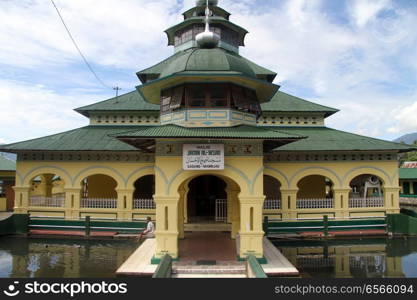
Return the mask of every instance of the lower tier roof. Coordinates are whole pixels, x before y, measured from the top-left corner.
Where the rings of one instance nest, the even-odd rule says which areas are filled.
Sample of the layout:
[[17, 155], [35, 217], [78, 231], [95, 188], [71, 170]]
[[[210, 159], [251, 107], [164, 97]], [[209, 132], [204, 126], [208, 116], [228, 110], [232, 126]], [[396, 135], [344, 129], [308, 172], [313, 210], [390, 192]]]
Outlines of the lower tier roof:
[[261, 127], [243, 126], [227, 128], [184, 128], [172, 125], [166, 126], [137, 126], [88, 126], [49, 136], [7, 145], [0, 146], [0, 150], [13, 153], [24, 151], [138, 151], [136, 148], [117, 139], [116, 136], [141, 137], [148, 139], [173, 138], [198, 138], [207, 139], [211, 138], [224, 139], [269, 139], [298, 140], [292, 143], [276, 148], [275, 151], [395, 151], [404, 152], [417, 150], [416, 146], [395, 143], [367, 137], [345, 132], [325, 127], [308, 128], [304, 127]]

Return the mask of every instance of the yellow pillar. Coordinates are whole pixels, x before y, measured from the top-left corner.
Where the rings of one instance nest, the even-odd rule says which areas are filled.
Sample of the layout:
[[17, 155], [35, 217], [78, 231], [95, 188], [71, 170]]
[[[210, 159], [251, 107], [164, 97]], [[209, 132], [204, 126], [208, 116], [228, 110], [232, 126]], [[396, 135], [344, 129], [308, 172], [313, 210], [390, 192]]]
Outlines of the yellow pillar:
[[188, 191], [188, 187], [183, 187], [179, 189], [179, 193], [180, 197], [179, 196], [178, 213], [178, 224], [179, 238], [182, 239], [185, 237], [184, 229], [185, 217], [185, 213], [186, 207], [185, 203], [187, 198]]
[[13, 188], [15, 192], [15, 202], [14, 213], [19, 214], [25, 214], [28, 212], [29, 202], [30, 187], [15, 187], [17, 186], [13, 187]]
[[298, 189], [281, 189], [281, 194], [282, 200], [281, 198], [282, 204], [281, 202], [282, 210], [282, 219], [283, 221], [287, 220], [292, 219], [292, 220], [297, 219], [297, 209], [296, 205], [297, 195]]
[[133, 195], [134, 191], [133, 189], [117, 189], [117, 219], [120, 220], [132, 220]]
[[400, 209], [399, 196], [400, 187], [396, 187], [384, 187], [384, 196], [386, 212], [388, 214], [395, 214], [399, 213]]
[[350, 269], [350, 249], [346, 247], [336, 247], [335, 250], [335, 272], [336, 278], [352, 278], [352, 275]]
[[249, 255], [253, 255], [258, 258], [263, 258], [263, 241], [264, 233], [262, 229], [262, 213], [263, 203], [266, 197], [250, 197], [240, 196], [239, 199], [241, 211], [240, 212], [240, 229], [239, 233], [240, 243], [239, 255], [242, 259]]
[[386, 277], [389, 278], [404, 278], [405, 276], [402, 269], [402, 258], [400, 257], [386, 257]]
[[79, 210], [80, 200], [80, 189], [74, 188], [66, 188], [65, 190], [64, 188], [65, 198], [65, 218], [68, 219], [74, 219], [74, 218], [78, 219], [79, 215], [79, 211], [74, 212], [74, 208]]
[[155, 233], [156, 243], [156, 249], [155, 258], [162, 258], [165, 254], [169, 254], [172, 258], [178, 258], [178, 238], [179, 234], [178, 227], [178, 209], [179, 197], [159, 196], [153, 196], [156, 204], [156, 229]]
[[347, 188], [343, 189], [335, 189], [333, 190], [334, 196], [334, 207], [336, 211], [336, 219], [345, 219], [349, 218], [349, 194], [351, 190], [350, 188]]
[[240, 229], [240, 209], [238, 196], [240, 192], [239, 190], [235, 190], [231, 188], [227, 190], [228, 200], [228, 207], [230, 206], [231, 210], [228, 213], [228, 218], [230, 215], [230, 221], [232, 225], [231, 228], [231, 237], [232, 239], [236, 239], [236, 237]]

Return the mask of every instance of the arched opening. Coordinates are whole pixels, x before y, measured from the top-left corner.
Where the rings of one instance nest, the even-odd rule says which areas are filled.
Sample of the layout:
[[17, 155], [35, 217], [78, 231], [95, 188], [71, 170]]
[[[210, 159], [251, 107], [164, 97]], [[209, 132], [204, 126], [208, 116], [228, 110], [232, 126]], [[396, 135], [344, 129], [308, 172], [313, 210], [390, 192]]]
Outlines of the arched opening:
[[350, 186], [351, 190], [349, 196], [349, 207], [353, 208], [370, 207], [384, 207], [385, 203], [384, 198], [383, 184], [383, 180], [379, 177], [375, 175], [371, 174], [363, 174], [358, 176], [357, 176], [350, 181]]
[[153, 197], [155, 193], [155, 175], [147, 175], [138, 179], [134, 182], [133, 205], [133, 209], [155, 209], [155, 203]]
[[268, 175], [264, 175], [264, 182], [263, 180], [264, 188], [265, 201], [264, 204], [264, 209], [271, 210], [277, 209], [281, 209], [281, 198], [282, 200], [280, 188], [281, 190], [281, 184], [277, 179], [273, 177]]
[[215, 176], [208, 175], [195, 178], [188, 184], [189, 190], [187, 196], [187, 206], [188, 222], [192, 223], [223, 222], [227, 222], [227, 201], [226, 182], [220, 178]]
[[297, 209], [334, 208], [333, 189], [334, 183], [328, 178], [324, 176], [320, 175], [311, 175], [303, 178], [297, 184], [298, 188], [297, 197]]
[[117, 192], [116, 190], [117, 184], [116, 180], [111, 177], [107, 175], [99, 174], [95, 174], [87, 177], [82, 180], [81, 185], [81, 208], [117, 208]]
[[29, 206], [38, 207], [65, 207], [65, 182], [61, 178], [61, 177], [55, 174], [42, 174], [35, 177], [30, 181], [29, 202]]

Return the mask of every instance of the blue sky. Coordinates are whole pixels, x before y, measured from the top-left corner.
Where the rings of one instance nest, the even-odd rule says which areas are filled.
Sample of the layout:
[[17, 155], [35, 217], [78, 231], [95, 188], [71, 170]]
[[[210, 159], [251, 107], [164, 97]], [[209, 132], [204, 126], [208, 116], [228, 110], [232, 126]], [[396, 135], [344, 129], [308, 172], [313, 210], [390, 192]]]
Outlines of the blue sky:
[[[282, 86], [281, 90], [315, 102], [342, 110], [327, 120], [327, 126], [379, 138], [393, 139], [405, 133], [417, 131], [417, 0], [219, 0], [221, 6], [232, 13], [231, 20], [249, 31], [245, 47], [240, 50], [242, 55], [279, 73], [276, 82]], [[87, 125], [88, 120], [74, 112], [74, 108], [107, 99], [113, 95], [114, 91], [102, 87], [88, 71], [70, 41], [49, 0], [0, 1], [0, 143], [8, 143], [47, 135]], [[173, 48], [168, 46], [164, 30], [181, 21], [180, 13], [193, 6], [195, 0], [55, 0], [85, 55], [103, 80], [110, 86], [118, 85], [127, 93], [139, 83], [135, 73], [173, 54]]]

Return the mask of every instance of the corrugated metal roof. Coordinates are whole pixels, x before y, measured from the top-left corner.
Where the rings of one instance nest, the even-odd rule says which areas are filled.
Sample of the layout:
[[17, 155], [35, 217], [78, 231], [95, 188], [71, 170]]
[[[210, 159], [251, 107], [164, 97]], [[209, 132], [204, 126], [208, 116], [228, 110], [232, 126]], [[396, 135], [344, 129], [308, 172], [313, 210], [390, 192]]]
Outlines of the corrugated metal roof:
[[91, 111], [146, 111], [160, 111], [160, 106], [146, 102], [137, 90], [136, 90], [125, 94], [124, 94], [114, 98], [75, 109], [78, 112], [84, 115], [89, 116], [88, 112]]
[[21, 150], [50, 151], [133, 151], [137, 149], [129, 145], [109, 136], [109, 135], [128, 130], [134, 130], [139, 126], [88, 126], [85, 127], [65, 132], [49, 136], [22, 142], [0, 146], [1, 149], [7, 152], [13, 152]]
[[323, 112], [327, 116], [329, 116], [339, 111], [339, 110], [314, 103], [291, 95], [280, 91], [278, 91], [272, 98], [269, 102], [264, 103], [261, 105], [262, 111], [267, 112]]
[[272, 129], [266, 129], [261, 127], [251, 126], [222, 127], [210, 128], [211, 127], [203, 128], [189, 128], [173, 125], [167, 125], [163, 126], [149, 127], [117, 134], [120, 138], [124, 137], [163, 138], [216, 138], [249, 139], [297, 139], [304, 138], [303, 136], [296, 134], [289, 134], [276, 128]]
[[362, 136], [325, 127], [304, 128], [300, 127], [290, 127], [284, 129], [286, 133], [308, 136], [308, 138], [277, 148], [276, 151], [376, 151], [380, 150], [385, 151], [392, 150], [407, 151], [417, 148], [414, 146], [396, 143], [378, 139]]
[[7, 158], [0, 154], [0, 171], [15, 171], [16, 169], [16, 162], [12, 160]]
[[399, 178], [402, 179], [417, 179], [417, 168], [400, 168], [399, 171]]

